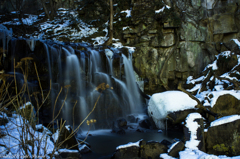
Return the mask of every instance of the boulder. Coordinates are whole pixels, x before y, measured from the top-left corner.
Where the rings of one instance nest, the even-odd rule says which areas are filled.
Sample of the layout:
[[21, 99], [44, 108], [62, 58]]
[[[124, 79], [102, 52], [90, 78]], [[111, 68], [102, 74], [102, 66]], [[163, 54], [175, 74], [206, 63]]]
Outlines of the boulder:
[[128, 128], [126, 119], [122, 118], [119, 118], [119, 120], [118, 118], [116, 122], [115, 120], [112, 124], [112, 133], [123, 134], [125, 134], [125, 129], [127, 129]]
[[226, 94], [219, 96], [217, 100], [215, 105], [210, 110], [215, 113], [220, 114], [218, 115], [224, 116], [236, 114], [240, 114], [240, 102], [237, 98], [230, 94]]
[[183, 142], [181, 141], [178, 142], [173, 144], [173, 145], [168, 153], [168, 155], [176, 158], [179, 157], [179, 152], [183, 150], [184, 150], [185, 146]]
[[142, 159], [143, 158], [149, 159], [148, 158], [154, 159], [158, 159], [160, 154], [168, 152], [167, 151], [167, 146], [165, 146], [165, 145], [158, 142], [153, 142], [155, 141], [148, 142], [142, 141], [140, 147], [141, 147], [140, 151], [140, 155]]
[[240, 148], [239, 150], [240, 144], [240, 119], [234, 121], [220, 125], [214, 126], [212, 126], [209, 128], [208, 129], [206, 137], [206, 146], [207, 153], [217, 155], [237, 156], [240, 155]]
[[143, 128], [150, 129], [152, 128], [152, 124], [150, 120], [148, 119], [143, 119], [145, 120], [141, 120], [139, 124], [139, 126]]
[[123, 148], [121, 148], [117, 149], [114, 155], [113, 154], [113, 159], [147, 159], [149, 158], [154, 159], [158, 159], [160, 154], [162, 153], [166, 153], [167, 151], [167, 146], [161, 143], [152, 141], [150, 142], [142, 141], [140, 142], [139, 140], [139, 146], [136, 144], [135, 144], [131, 146], [123, 146]]
[[114, 154], [112, 158], [115, 159], [141, 159], [139, 155], [140, 148], [136, 146], [132, 146], [130, 147], [122, 148], [117, 150]]
[[197, 102], [189, 97], [186, 93], [179, 91], [167, 91], [165, 92], [153, 94], [149, 102], [148, 111], [149, 116], [152, 117], [152, 118], [155, 123], [157, 128], [162, 129], [166, 128], [163, 122], [163, 121], [167, 116], [168, 114], [172, 112], [176, 112], [181, 110], [185, 110], [194, 108], [197, 104]]

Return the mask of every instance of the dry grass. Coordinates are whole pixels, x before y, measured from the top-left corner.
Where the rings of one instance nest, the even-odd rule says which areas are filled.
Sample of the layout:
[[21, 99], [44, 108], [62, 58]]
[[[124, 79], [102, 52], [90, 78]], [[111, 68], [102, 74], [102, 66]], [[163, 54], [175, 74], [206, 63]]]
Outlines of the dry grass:
[[[103, 91], [109, 88], [109, 85], [104, 83], [100, 84], [95, 90], [101, 92], [97, 99], [93, 108], [90, 112], [84, 119], [75, 129], [70, 132], [70, 135], [65, 138], [64, 141], [59, 141], [59, 137], [54, 143], [54, 147], [52, 153], [47, 155], [47, 147], [46, 136], [42, 135], [40, 138], [33, 135], [38, 131], [35, 128], [38, 123], [39, 116], [39, 112], [48, 98], [51, 92], [51, 80], [49, 91], [46, 96], [44, 96], [41, 83], [38, 72], [36, 64], [34, 63], [35, 72], [38, 80], [38, 84], [40, 89], [39, 92], [33, 92], [31, 95], [29, 89], [27, 82], [28, 74], [28, 63], [32, 58], [27, 57], [22, 59], [18, 62], [16, 66], [14, 64], [14, 75], [4, 74], [5, 73], [0, 74], [0, 77], [2, 81], [2, 84], [0, 88], [0, 112], [4, 112], [11, 115], [11, 112], [6, 112], [9, 110], [14, 109], [17, 114], [21, 115], [24, 119], [20, 125], [17, 125], [19, 132], [20, 138], [10, 135], [10, 129], [6, 127], [5, 130], [9, 136], [18, 140], [20, 144], [15, 146], [20, 146], [24, 150], [24, 154], [28, 156], [32, 154], [36, 154], [36, 156], [39, 156], [42, 149], [44, 149], [44, 156], [48, 155], [52, 159], [55, 155], [55, 154], [66, 141], [73, 137], [78, 131], [83, 123], [87, 121], [90, 130], [92, 124], [96, 122], [96, 120], [87, 120], [90, 115], [94, 111]], [[58, 132], [59, 132], [58, 137], [64, 128], [66, 121], [62, 120], [58, 123], [58, 118], [65, 103], [70, 85], [68, 85], [62, 88], [61, 88], [54, 102], [54, 106], [53, 111], [52, 120], [47, 127], [49, 130], [53, 122], [57, 120]], [[24, 82], [21, 88], [18, 88], [16, 74], [15, 69], [18, 68], [22, 71], [23, 75]], [[59, 97], [63, 89], [66, 89], [66, 93], [65, 98], [58, 112], [54, 114]], [[34, 112], [34, 107], [30, 104], [21, 109], [21, 106], [28, 102], [32, 103], [31, 98], [32, 96], [35, 101], [36, 105], [35, 106], [36, 110]], [[36, 147], [35, 145], [36, 141], [40, 145], [45, 143], [45, 147], [40, 146]], [[14, 92], [8, 92], [13, 84], [14, 86]], [[10, 77], [14, 79], [12, 82], [6, 82]], [[42, 95], [41, 96], [41, 100], [38, 99], [38, 94]], [[23, 96], [27, 94], [29, 98], [27, 99]], [[78, 143], [77, 145], [73, 145], [71, 148], [83, 143]], [[75, 108], [78, 101], [76, 101], [74, 107]], [[11, 151], [8, 149], [9, 153]], [[85, 141], [87, 136], [84, 141]]]

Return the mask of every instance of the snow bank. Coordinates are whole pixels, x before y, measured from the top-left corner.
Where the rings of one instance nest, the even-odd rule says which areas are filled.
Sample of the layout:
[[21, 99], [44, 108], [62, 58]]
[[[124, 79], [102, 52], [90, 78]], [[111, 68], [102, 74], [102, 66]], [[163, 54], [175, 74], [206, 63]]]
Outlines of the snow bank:
[[[12, 117], [8, 118], [9, 122], [4, 126], [4, 125], [0, 126], [0, 131], [5, 134], [7, 135], [1, 138], [0, 139], [0, 144], [5, 146], [9, 152], [8, 155], [11, 156], [16, 156], [16, 155], [20, 156], [24, 156], [29, 155], [30, 159], [33, 155], [37, 156], [37, 151], [39, 148], [39, 156], [43, 156], [46, 155], [44, 151], [46, 146], [46, 152], [47, 154], [51, 154], [54, 148], [54, 143], [50, 140], [50, 136], [47, 135], [47, 131], [43, 131], [42, 133], [34, 130], [28, 123], [28, 121], [27, 121], [19, 115], [17, 114], [13, 114]], [[28, 154], [26, 154], [22, 146], [22, 141], [24, 141], [24, 145], [28, 147], [30, 151], [31, 150], [34, 149], [34, 154], [31, 153], [33, 152], [28, 152]], [[31, 148], [33, 147], [26, 142], [31, 140], [35, 141], [34, 144], [34, 148]], [[0, 156], [6, 157], [5, 152], [1, 151]], [[45, 156], [46, 158], [50, 158], [49, 156]], [[38, 128], [41, 126], [39, 125], [36, 127]]]
[[232, 122], [236, 120], [240, 119], [240, 115], [232, 115], [230, 116], [226, 116], [218, 119], [212, 122], [211, 121], [210, 127], [221, 125], [227, 123]]
[[197, 130], [199, 126], [200, 128], [200, 125], [195, 121], [193, 120], [197, 119], [201, 119], [203, 117], [198, 113], [192, 113], [188, 115], [186, 119], [186, 125], [185, 125], [188, 129], [190, 132], [190, 140], [188, 141], [186, 141], [185, 147], [187, 148], [194, 149], [198, 149], [197, 145], [198, 146], [200, 142], [200, 141], [195, 139], [197, 139]]
[[166, 118], [167, 114], [172, 112], [189, 109], [194, 108], [197, 104], [197, 102], [189, 97], [186, 93], [179, 91], [165, 91], [167, 92], [153, 94], [151, 98], [150, 99], [148, 109], [148, 113], [153, 119], [156, 125], [159, 129], [164, 128], [164, 126], [162, 122], [162, 120]]

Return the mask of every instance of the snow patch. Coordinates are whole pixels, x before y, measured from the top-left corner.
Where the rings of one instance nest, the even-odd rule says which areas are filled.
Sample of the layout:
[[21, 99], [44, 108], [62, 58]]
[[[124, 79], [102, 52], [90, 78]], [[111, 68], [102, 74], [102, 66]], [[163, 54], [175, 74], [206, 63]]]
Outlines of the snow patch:
[[132, 143], [134, 142], [130, 142], [127, 144], [118, 146], [117, 148], [116, 146], [116, 150], [123, 148], [131, 147], [134, 146], [139, 147], [139, 145], [142, 140], [139, 140], [139, 141]]
[[159, 13], [164, 11], [164, 9], [167, 9], [165, 8], [170, 9], [171, 7], [167, 5], [158, 10], [155, 10], [155, 13]]
[[231, 39], [237, 44], [240, 48], [240, 43], [238, 39]]
[[121, 13], [127, 13], [126, 18], [129, 17], [131, 17], [131, 11], [133, 10], [125, 10], [120, 12]]
[[62, 153], [63, 152], [74, 153], [78, 153], [80, 151], [76, 150], [64, 149], [59, 149], [58, 152]]
[[220, 96], [227, 94], [229, 94], [235, 97], [239, 100], [240, 100], [240, 93], [238, 91], [232, 90], [221, 90], [219, 91], [213, 91], [208, 95], [212, 94], [210, 95], [213, 95], [213, 98], [211, 98], [211, 102], [210, 103], [211, 107], [215, 107], [213, 106], [215, 105], [217, 100], [219, 97]]
[[198, 113], [192, 113], [188, 115], [186, 119], [186, 125], [185, 125], [188, 129], [190, 132], [190, 141], [186, 141], [186, 145], [185, 143], [186, 148], [194, 149], [198, 149], [197, 146], [199, 145], [200, 141], [195, 139], [197, 139], [197, 130], [199, 126], [200, 128], [200, 125], [195, 121], [193, 120], [197, 119], [201, 119], [203, 117]]
[[229, 116], [226, 116], [218, 119], [212, 122], [211, 121], [210, 127], [212, 127], [224, 124], [232, 122], [236, 120], [240, 119], [240, 115], [233, 115]]
[[160, 158], [167, 159], [177, 159], [173, 157], [168, 155], [167, 153], [163, 153], [165, 154], [160, 154]]

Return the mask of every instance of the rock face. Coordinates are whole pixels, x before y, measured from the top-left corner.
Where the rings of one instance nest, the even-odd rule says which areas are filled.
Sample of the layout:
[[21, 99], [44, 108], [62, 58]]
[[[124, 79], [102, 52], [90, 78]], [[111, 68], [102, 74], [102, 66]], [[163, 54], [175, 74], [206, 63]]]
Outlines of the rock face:
[[216, 126], [210, 127], [208, 130], [206, 140], [206, 147], [207, 153], [211, 154], [220, 155], [235, 156], [240, 155], [240, 148], [239, 150], [240, 142], [240, 134], [239, 136], [240, 130], [240, 120], [237, 120], [232, 122]]

